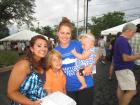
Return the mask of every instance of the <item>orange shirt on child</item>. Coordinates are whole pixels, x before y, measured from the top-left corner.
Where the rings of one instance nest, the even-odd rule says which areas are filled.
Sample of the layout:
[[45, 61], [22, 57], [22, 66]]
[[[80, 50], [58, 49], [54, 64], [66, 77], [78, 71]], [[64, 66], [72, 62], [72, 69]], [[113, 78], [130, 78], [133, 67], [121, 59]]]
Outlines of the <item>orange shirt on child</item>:
[[65, 91], [66, 78], [63, 72], [62, 71], [61, 69], [60, 71], [56, 73], [51, 69], [49, 69], [46, 73], [46, 82], [44, 86], [44, 88], [51, 91], [52, 92], [60, 91], [61, 92], [65, 93], [65, 92], [64, 89]]

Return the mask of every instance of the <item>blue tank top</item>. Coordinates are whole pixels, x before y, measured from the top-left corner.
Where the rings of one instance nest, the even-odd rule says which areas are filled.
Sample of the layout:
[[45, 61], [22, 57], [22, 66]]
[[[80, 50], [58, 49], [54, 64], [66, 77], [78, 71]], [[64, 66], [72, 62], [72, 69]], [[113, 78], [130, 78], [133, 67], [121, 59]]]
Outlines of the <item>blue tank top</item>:
[[[34, 70], [33, 69], [31, 65], [30, 69], [31, 67], [31, 72], [28, 74], [26, 78], [21, 85], [19, 89], [19, 92], [28, 98], [33, 101], [40, 99], [46, 96], [47, 94], [45, 90], [44, 91], [43, 86], [45, 81], [44, 79], [45, 73], [41, 74], [38, 73]], [[13, 101], [11, 101], [11, 105], [22, 105]]]

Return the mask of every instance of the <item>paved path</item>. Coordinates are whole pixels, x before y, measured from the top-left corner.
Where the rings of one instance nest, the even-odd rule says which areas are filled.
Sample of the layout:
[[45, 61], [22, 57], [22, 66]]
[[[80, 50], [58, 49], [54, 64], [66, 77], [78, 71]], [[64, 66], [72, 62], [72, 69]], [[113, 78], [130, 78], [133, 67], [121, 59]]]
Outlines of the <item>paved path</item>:
[[[97, 66], [97, 73], [95, 78], [96, 78], [95, 90], [94, 95], [94, 101], [93, 105], [118, 105], [118, 103], [116, 95], [116, 91], [117, 83], [115, 75], [113, 75], [113, 79], [114, 80], [110, 81], [107, 79], [107, 75], [109, 64], [110, 63], [104, 64], [106, 65], [102, 64], [99, 63]], [[0, 105], [9, 105], [9, 101], [6, 95], [7, 86], [7, 82], [9, 77], [10, 71], [5, 71], [7, 72], [1, 72], [0, 75]], [[130, 104], [131, 105], [140, 105], [140, 95], [138, 95], [135, 97], [134, 98]], [[140, 93], [140, 85], [138, 88], [138, 92]]]
[[9, 100], [7, 96], [6, 89], [7, 91], [7, 84], [10, 73], [10, 71], [5, 71], [7, 72], [0, 72], [0, 105], [9, 105]]
[[114, 75], [113, 77], [113, 80], [111, 81], [108, 80], [107, 73], [109, 65], [110, 64], [104, 64], [106, 65], [102, 64], [98, 64], [97, 67], [97, 72], [96, 76], [95, 80], [96, 78], [95, 90], [94, 101], [94, 105], [118, 105], [116, 94], [116, 85], [117, 87], [116, 80], [114, 79]]

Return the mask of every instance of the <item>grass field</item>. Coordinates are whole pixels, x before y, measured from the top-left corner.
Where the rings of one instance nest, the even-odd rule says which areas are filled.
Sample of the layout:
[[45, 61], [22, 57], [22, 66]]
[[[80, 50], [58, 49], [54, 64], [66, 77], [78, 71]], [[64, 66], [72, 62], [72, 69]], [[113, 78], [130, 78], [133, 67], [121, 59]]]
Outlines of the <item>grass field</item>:
[[7, 66], [9, 66], [15, 64], [16, 62], [19, 58], [19, 56], [17, 52], [15, 51], [0, 51], [0, 67]]

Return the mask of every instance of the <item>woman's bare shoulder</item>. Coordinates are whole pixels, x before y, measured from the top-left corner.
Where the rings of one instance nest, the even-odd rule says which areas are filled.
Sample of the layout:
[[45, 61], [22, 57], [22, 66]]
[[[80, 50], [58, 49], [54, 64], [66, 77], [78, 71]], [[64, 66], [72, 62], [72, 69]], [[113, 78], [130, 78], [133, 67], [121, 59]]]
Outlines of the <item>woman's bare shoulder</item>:
[[30, 64], [28, 60], [22, 60], [18, 61], [15, 65], [14, 64], [13, 71], [25, 72], [29, 72], [30, 68], [29, 64], [30, 66]]

